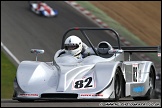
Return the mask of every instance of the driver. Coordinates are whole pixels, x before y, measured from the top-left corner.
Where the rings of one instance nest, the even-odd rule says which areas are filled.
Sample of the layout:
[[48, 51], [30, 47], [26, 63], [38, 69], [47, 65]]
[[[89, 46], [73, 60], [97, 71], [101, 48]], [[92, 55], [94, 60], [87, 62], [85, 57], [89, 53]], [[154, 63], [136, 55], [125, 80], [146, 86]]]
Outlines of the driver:
[[69, 36], [65, 41], [64, 44], [64, 49], [63, 50], [59, 50], [57, 53], [56, 51], [55, 58], [61, 56], [63, 56], [65, 54], [71, 55], [78, 59], [82, 59], [83, 58], [83, 54], [82, 53], [89, 47], [84, 43], [83, 43], [81, 39], [78, 37], [74, 35]]
[[37, 3], [38, 5], [36, 9], [36, 11], [40, 11], [41, 7], [46, 7], [48, 5], [42, 1], [38, 1]]

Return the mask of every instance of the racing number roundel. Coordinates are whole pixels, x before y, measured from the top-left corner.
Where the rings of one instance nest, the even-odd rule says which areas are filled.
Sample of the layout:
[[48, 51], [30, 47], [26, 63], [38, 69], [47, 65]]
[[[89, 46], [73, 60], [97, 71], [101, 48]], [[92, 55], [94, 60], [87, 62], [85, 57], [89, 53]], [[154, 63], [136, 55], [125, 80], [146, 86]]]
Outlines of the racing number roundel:
[[86, 89], [93, 89], [95, 86], [93, 75], [88, 75], [90, 76], [87, 76], [81, 79], [74, 79], [72, 88], [73, 90]]

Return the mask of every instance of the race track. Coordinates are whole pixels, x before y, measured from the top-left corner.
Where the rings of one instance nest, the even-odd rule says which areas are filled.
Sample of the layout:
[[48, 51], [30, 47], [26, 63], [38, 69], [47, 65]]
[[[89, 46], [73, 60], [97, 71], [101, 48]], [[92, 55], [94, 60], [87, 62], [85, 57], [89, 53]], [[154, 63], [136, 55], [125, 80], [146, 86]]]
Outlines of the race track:
[[[47, 5], [48, 3], [53, 8], [58, 10], [59, 14], [57, 17], [53, 18], [49, 18], [41, 17], [37, 15], [30, 11], [28, 2], [26, 1], [1, 1], [1, 41], [16, 57], [20, 62], [24, 60], [35, 60], [35, 56], [34, 55], [30, 53], [30, 49], [35, 48], [45, 49], [45, 53], [42, 55], [40, 55], [38, 59], [41, 61], [52, 61], [54, 55], [57, 50], [60, 49], [61, 45], [61, 41], [63, 33], [68, 29], [74, 27], [97, 27], [97, 25], [76, 10], [66, 3], [62, 1], [47, 1]], [[89, 102], [91, 103], [83, 102], [76, 103], [74, 102], [64, 102], [64, 104], [55, 102], [53, 103], [49, 102], [51, 103], [47, 105], [64, 106], [90, 106], [97, 105], [100, 103], [98, 102]], [[1, 105], [10, 107], [11, 106], [23, 106], [21, 107], [28, 105], [28, 104], [17, 103], [17, 102], [10, 100], [2, 100], [1, 98]], [[101, 37], [92, 37], [91, 40], [97, 43], [97, 40], [103, 36], [107, 35], [109, 35], [104, 32], [99, 34], [94, 34], [99, 36]], [[39, 103], [32, 103], [29, 105], [38, 106], [46, 106], [46, 104], [38, 102]], [[111, 44], [116, 43], [116, 39], [109, 37], [110, 43]], [[15, 65], [19, 65], [17, 64], [15, 63]]]

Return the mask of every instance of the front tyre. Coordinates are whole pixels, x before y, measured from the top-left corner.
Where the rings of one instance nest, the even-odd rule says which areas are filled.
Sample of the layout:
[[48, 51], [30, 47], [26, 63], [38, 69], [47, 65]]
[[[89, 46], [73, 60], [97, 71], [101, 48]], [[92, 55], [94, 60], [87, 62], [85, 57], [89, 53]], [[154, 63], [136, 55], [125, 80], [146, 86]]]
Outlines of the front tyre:
[[114, 79], [114, 87], [115, 99], [113, 100], [118, 101], [120, 98], [122, 93], [122, 89], [123, 81], [122, 74], [119, 68], [117, 68]]

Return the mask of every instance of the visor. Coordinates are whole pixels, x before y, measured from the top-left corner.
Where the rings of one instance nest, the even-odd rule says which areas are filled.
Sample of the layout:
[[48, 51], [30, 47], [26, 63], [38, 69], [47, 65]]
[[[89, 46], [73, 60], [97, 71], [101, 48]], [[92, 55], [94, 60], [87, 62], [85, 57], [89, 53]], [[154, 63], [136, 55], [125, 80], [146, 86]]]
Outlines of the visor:
[[64, 50], [74, 50], [78, 48], [80, 46], [77, 44], [65, 44], [64, 48], [66, 49]]

